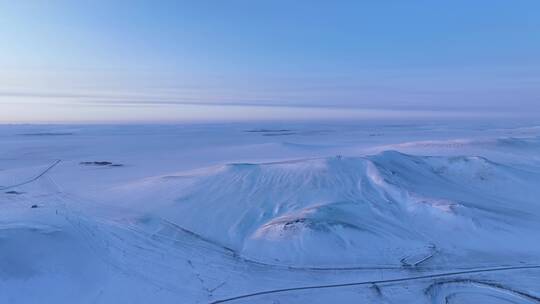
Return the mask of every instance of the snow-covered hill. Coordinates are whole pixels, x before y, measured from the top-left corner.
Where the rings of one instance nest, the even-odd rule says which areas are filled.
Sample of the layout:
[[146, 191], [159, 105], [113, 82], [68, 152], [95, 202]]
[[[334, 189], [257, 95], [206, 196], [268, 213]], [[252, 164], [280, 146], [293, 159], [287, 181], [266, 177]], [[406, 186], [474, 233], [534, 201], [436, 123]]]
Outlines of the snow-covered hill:
[[[357, 157], [333, 157], [266, 163], [236, 163], [183, 174], [170, 175], [145, 180], [143, 187], [140, 183], [124, 186], [124, 191], [137, 193], [143, 204], [151, 202], [155, 207], [154, 214], [235, 251], [244, 258], [264, 263], [300, 267], [312, 267], [395, 266], [419, 263], [434, 265], [450, 263], [461, 266], [482, 263], [495, 263], [506, 258], [506, 253], [511, 252], [520, 257], [539, 257], [540, 246], [532, 246], [539, 230], [540, 205], [535, 201], [539, 194], [540, 174], [496, 163], [481, 157], [439, 157], [413, 156], [394, 151], [386, 151], [373, 156]], [[477, 254], [494, 255], [489, 261]], [[160, 191], [157, 197], [154, 191], [156, 187]]]

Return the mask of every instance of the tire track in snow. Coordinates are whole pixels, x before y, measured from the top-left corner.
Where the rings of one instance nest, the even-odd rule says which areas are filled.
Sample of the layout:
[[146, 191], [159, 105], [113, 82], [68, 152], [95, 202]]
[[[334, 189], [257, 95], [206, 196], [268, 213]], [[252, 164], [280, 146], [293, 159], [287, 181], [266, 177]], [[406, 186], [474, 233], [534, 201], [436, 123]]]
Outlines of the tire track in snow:
[[529, 304], [531, 302], [540, 303], [540, 297], [535, 296], [531, 294], [505, 286], [501, 284], [488, 281], [480, 281], [468, 279], [455, 279], [455, 280], [443, 282], [438, 282], [434, 283], [426, 289], [426, 295], [431, 295], [433, 299], [439, 298], [436, 302], [448, 303], [449, 298], [459, 293], [460, 292], [437, 291], [437, 288], [442, 287], [440, 286], [466, 285], [462, 287], [481, 287], [488, 288], [496, 292], [503, 293], [526, 300]]
[[[219, 248], [228, 254], [233, 258], [244, 263], [251, 264], [257, 266], [275, 268], [273, 269], [308, 271], [347, 271], [370, 270], [400, 270], [404, 269], [402, 265], [386, 265], [364, 266], [355, 266], [333, 267], [298, 266], [282, 264], [271, 264], [251, 259], [241, 255], [239, 252], [218, 242], [209, 239], [195, 232], [185, 228], [166, 219], [160, 217], [159, 219], [164, 223], [184, 233], [201, 241], [217, 247]], [[416, 267], [417, 270], [430, 270], [430, 268], [420, 267]], [[162, 237], [164, 236], [154, 235], [157, 237]]]
[[418, 276], [383, 280], [368, 281], [345, 283], [340, 284], [320, 285], [297, 287], [262, 291], [233, 297], [214, 301], [208, 304], [215, 304], [231, 302], [238, 300], [265, 295], [298, 291], [304, 290], [325, 289], [355, 286], [395, 283], [418, 280], [427, 279], [439, 278], [469, 274], [475, 274], [493, 272], [518, 270], [533, 269], [540, 269], [540, 265], [531, 265], [529, 266], [515, 266], [492, 268], [462, 271], [442, 273]]
[[61, 162], [60, 158], [59, 160], [57, 160], [51, 165], [41, 172], [41, 173], [34, 177], [28, 180], [14, 185], [5, 186], [1, 187], [0, 185], [0, 190], [7, 190], [13, 188], [14, 188], [28, 184], [29, 184], [39, 179]]

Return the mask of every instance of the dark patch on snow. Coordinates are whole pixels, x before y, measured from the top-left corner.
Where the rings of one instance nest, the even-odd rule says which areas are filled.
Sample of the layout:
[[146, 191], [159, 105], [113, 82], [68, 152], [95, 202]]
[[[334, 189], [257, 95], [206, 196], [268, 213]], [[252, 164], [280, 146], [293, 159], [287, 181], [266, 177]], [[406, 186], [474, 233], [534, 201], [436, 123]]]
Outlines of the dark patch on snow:
[[68, 136], [73, 135], [73, 133], [67, 132], [39, 132], [37, 133], [26, 133], [20, 134], [18, 135], [25, 136]]
[[287, 132], [285, 133], [265, 133], [261, 135], [264, 136], [286, 136], [298, 134], [294, 132]]
[[373, 284], [370, 288], [374, 291], [377, 296], [382, 296], [382, 292], [380, 287], [376, 284]]
[[308, 218], [297, 218], [293, 219], [280, 221], [273, 223], [282, 225], [283, 231], [293, 231], [301, 229], [309, 229], [313, 231], [316, 231], [328, 233], [330, 232], [332, 227], [339, 226], [345, 228], [364, 231], [360, 227], [343, 221], [329, 220], [316, 219]]
[[284, 230], [288, 230], [294, 228], [296, 225], [301, 224], [306, 222], [306, 219], [304, 218], [300, 218], [289, 221], [288, 221], [283, 224], [283, 228]]
[[24, 194], [24, 192], [20, 192], [12, 190], [13, 191], [8, 191], [4, 193], [8, 194], [19, 195]]
[[246, 130], [243, 132], [254, 133], [259, 133], [263, 136], [285, 136], [297, 134], [297, 133], [292, 130], [288, 129], [253, 129], [251, 130]]
[[88, 162], [82, 162], [79, 164], [84, 165], [94, 165], [101, 166], [112, 165], [112, 163], [107, 161], [96, 161], [90, 162], [86, 161]]
[[30, 207], [32, 208], [38, 208], [38, 205], [35, 204]]
[[256, 133], [279, 133], [288, 132], [292, 132], [292, 130], [288, 129], [253, 129], [251, 130], [246, 130], [243, 132]]
[[102, 166], [117, 167], [121, 167], [124, 165], [122, 164], [118, 164], [107, 161], [83, 161], [85, 162], [80, 162], [80, 165], [91, 166]]

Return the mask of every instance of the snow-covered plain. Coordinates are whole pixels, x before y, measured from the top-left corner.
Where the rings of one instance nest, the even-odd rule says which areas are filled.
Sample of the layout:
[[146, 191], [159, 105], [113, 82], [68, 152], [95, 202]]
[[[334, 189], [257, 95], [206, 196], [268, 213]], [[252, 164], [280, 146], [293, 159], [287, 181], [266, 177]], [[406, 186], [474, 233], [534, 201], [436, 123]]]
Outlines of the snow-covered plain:
[[361, 123], [138, 125], [110, 126], [40, 125], [0, 125], [0, 303], [540, 303], [540, 127], [526, 124], [365, 122]]

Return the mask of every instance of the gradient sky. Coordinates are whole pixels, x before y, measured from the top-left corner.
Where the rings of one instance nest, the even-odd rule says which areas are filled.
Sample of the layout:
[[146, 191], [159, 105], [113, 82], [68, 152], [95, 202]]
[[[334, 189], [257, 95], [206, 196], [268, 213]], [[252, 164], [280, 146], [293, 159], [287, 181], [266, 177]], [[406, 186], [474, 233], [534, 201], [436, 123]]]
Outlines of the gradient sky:
[[215, 120], [288, 119], [499, 115], [531, 115], [540, 113], [540, 1], [457, 0], [439, 1], [374, 0], [356, 1], [164, 1], [109, 0], [83, 1], [0, 1], [0, 122], [180, 121]]

